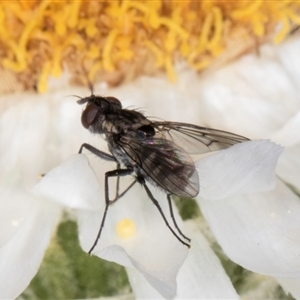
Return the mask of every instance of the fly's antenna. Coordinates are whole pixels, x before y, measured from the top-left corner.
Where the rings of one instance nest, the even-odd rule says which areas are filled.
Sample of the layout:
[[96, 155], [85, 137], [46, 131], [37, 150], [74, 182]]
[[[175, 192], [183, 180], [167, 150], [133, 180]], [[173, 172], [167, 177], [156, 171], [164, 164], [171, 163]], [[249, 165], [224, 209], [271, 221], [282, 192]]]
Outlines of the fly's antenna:
[[91, 93], [91, 96], [94, 96], [94, 88], [93, 84], [89, 78], [88, 72], [87, 71], [85, 67], [84, 66], [84, 61], [82, 61], [81, 64], [82, 73], [83, 73], [85, 79], [89, 89]]
[[90, 81], [86, 70], [84, 68], [84, 71], [87, 83], [92, 96], [94, 96], [94, 87], [91, 81]]
[[79, 104], [83, 104], [87, 102], [88, 101], [86, 97], [84, 98], [77, 95], [68, 95], [64, 97], [75, 97], [79, 99], [78, 101], [77, 99], [77, 103]]
[[83, 98], [77, 95], [67, 95], [66, 97], [65, 95], [65, 99], [67, 97], [75, 97], [79, 99], [79, 100], [83, 99]]

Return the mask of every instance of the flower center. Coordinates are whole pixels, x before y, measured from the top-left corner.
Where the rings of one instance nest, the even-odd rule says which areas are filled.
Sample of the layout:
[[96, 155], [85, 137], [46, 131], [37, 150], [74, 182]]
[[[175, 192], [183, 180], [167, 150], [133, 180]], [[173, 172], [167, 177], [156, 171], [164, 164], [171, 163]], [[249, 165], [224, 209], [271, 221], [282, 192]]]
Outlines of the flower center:
[[118, 236], [119, 237], [123, 239], [126, 239], [134, 236], [136, 232], [136, 226], [134, 222], [130, 219], [124, 219], [120, 221], [119, 221], [116, 226], [116, 229], [115, 229]]

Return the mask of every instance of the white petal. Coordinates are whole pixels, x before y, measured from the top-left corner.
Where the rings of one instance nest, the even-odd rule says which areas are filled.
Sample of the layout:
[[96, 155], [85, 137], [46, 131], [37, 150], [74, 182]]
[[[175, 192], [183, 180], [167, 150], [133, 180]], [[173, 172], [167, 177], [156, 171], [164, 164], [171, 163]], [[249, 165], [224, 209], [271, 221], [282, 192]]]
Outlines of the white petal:
[[[185, 231], [192, 240], [192, 244], [188, 256], [180, 270], [177, 277], [177, 296], [173, 299], [237, 299], [239, 298], [220, 262], [201, 233], [197, 228], [197, 222], [193, 221], [185, 223]], [[164, 299], [154, 288], [153, 289], [141, 274], [134, 270], [127, 268], [127, 272], [130, 284], [137, 299]]]
[[131, 268], [126, 268], [126, 270], [130, 284], [131, 287], [135, 296], [135, 299], [157, 299], [155, 300], [161, 299], [165, 299], [157, 290], [153, 288], [145, 278], [138, 270]]
[[300, 279], [298, 278], [276, 278], [279, 283], [282, 287], [286, 293], [286, 294], [290, 293], [295, 299], [300, 299]]
[[[101, 237], [93, 253], [101, 258], [116, 262], [127, 267], [132, 267], [137, 269], [143, 274], [150, 284], [156, 288], [163, 295], [168, 298], [174, 296], [176, 291], [176, 277], [179, 269], [185, 259], [188, 252], [187, 247], [181, 244], [170, 231], [166, 226], [161, 216], [156, 208], [147, 196], [142, 187], [136, 184], [126, 195], [119, 200], [114, 205], [110, 206]], [[103, 209], [95, 212], [80, 211], [78, 215], [79, 231], [80, 243], [85, 251], [89, 250], [95, 240], [103, 214]], [[136, 227], [136, 232], [132, 237], [123, 239], [119, 237], [116, 231], [116, 226], [122, 219], [128, 219], [132, 220]], [[165, 194], [155, 191], [153, 193], [163, 210], [170, 223], [169, 213]], [[177, 215], [178, 224], [180, 227], [181, 223]]]
[[290, 147], [285, 149], [283, 154], [280, 158], [278, 162], [277, 171], [278, 176], [281, 178], [286, 182], [287, 182], [295, 187], [299, 190], [300, 190], [300, 144], [297, 145], [292, 147]]
[[102, 197], [99, 190], [100, 188], [94, 173], [93, 172], [85, 155], [81, 154], [77, 154], [72, 156], [60, 165], [48, 172], [33, 189], [33, 192], [37, 195], [53, 200], [68, 207], [77, 208], [83, 208], [88, 209], [100, 207], [100, 200]]
[[291, 147], [300, 144], [300, 134], [299, 136], [300, 128], [300, 111], [299, 111], [289, 120], [287, 120], [287, 123], [280, 129], [274, 134], [272, 135], [271, 139], [277, 143], [278, 143], [286, 147]]
[[[299, 70], [296, 66], [299, 60], [299, 38], [298, 36], [279, 46], [265, 45], [259, 48], [260, 55], [252, 54], [245, 55], [239, 60], [220, 69], [200, 79], [190, 81], [191, 86], [198, 86], [198, 91], [194, 91], [195, 95], [190, 99], [195, 99], [192, 105], [199, 113], [199, 117], [205, 125], [241, 134], [253, 139], [256, 138], [267, 138], [285, 125], [286, 121], [293, 117], [295, 113], [300, 109], [299, 94]], [[288, 64], [289, 72], [285, 71]], [[282, 99], [289, 99], [285, 101]]]
[[185, 224], [187, 229], [186, 231], [192, 240], [192, 245], [187, 258], [179, 272], [177, 279], [178, 289], [178, 293], [176, 299], [237, 299], [239, 298], [229, 278], [225, 272], [219, 260], [210, 247], [210, 245], [197, 227], [197, 223], [195, 222], [189, 222]]
[[37, 177], [42, 171], [45, 164], [45, 156], [49, 162], [53, 159], [49, 154], [47, 144], [47, 132], [50, 131], [50, 112], [47, 103], [39, 100], [37, 97], [31, 94], [34, 100], [23, 101], [23, 95], [20, 102], [15, 101], [16, 95], [7, 100], [13, 101], [14, 105], [5, 107], [1, 113], [0, 126], [0, 149], [2, 149], [0, 159], [0, 180], [6, 180], [6, 176], [13, 171], [19, 175], [18, 181], [24, 186], [31, 187], [36, 183]]
[[[0, 124], [0, 149], [2, 149], [0, 160], [0, 181], [6, 180], [7, 176], [14, 178], [16, 182], [26, 188], [32, 188], [38, 181], [38, 175], [45, 173], [73, 154], [77, 153], [82, 143], [86, 142], [97, 146], [102, 143], [102, 139], [98, 136], [94, 136], [87, 131], [81, 124], [80, 119], [82, 107], [76, 103], [77, 98], [69, 96], [74, 94], [85, 95], [88, 93], [87, 89], [80, 89], [72, 87], [67, 89], [61, 89], [56, 92], [51, 92], [41, 95], [30, 93], [22, 93], [22, 96], [10, 95], [1, 95], [0, 110], [1, 115]], [[19, 177], [14, 176], [18, 173]], [[12, 107], [9, 103], [13, 103]]]
[[200, 191], [199, 195], [203, 198], [210, 200], [216, 200], [223, 199], [229, 196], [239, 194], [270, 190], [274, 187], [274, 172], [278, 158], [283, 149], [274, 143], [266, 140], [260, 140], [258, 141], [252, 141], [241, 143], [222, 151], [204, 158], [197, 162], [197, 168], [200, 180]]
[[14, 299], [26, 288], [36, 273], [43, 258], [44, 253], [49, 243], [54, 226], [57, 221], [60, 214], [60, 208], [56, 205], [41, 198], [34, 197], [29, 194], [24, 192], [1, 189], [0, 203], [1, 209], [1, 213], [6, 214], [1, 217], [1, 241], [2, 243], [0, 251], [0, 294], [2, 299]]
[[294, 86], [298, 91], [299, 93], [300, 87], [300, 70], [298, 66], [300, 65], [300, 59], [299, 55], [300, 43], [299, 35], [297, 34], [293, 34], [295, 35], [292, 35], [288, 38], [282, 43], [281, 44], [274, 47], [278, 58], [289, 79], [293, 84]]
[[277, 181], [276, 187], [273, 191], [232, 197], [217, 202], [207, 201], [203, 199], [199, 201], [203, 213], [219, 243], [229, 258], [246, 268], [255, 272], [268, 275], [282, 277], [294, 277], [300, 275], [300, 263], [299, 259], [300, 247], [300, 236], [299, 232], [300, 224], [300, 205], [299, 198], [294, 194], [281, 182]]

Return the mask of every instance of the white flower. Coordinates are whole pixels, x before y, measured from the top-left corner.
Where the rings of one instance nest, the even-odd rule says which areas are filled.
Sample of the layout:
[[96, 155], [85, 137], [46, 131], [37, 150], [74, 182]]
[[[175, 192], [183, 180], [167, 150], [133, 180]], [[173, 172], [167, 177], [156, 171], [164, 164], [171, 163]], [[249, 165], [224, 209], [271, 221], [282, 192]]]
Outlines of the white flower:
[[[23, 94], [21, 99], [12, 99], [17, 96], [1, 97], [0, 172], [1, 237], [2, 247], [0, 254], [1, 268], [1, 294], [9, 298], [15, 297], [24, 289], [36, 272], [63, 206], [76, 209], [78, 218], [80, 243], [86, 252], [94, 242], [101, 221], [104, 204], [103, 192], [98, 185], [83, 155], [72, 157], [56, 169], [49, 170], [77, 152], [81, 143], [86, 142], [103, 149], [100, 138], [90, 136], [79, 123], [81, 109], [73, 99], [63, 97], [74, 94], [87, 97], [87, 91], [82, 89], [66, 89], [41, 96]], [[140, 78], [137, 82], [111, 90], [94, 90], [98, 93], [118, 97], [125, 107], [131, 106], [146, 108], [149, 114], [166, 119], [210, 126], [242, 134], [251, 138], [272, 138], [287, 147], [279, 163], [278, 175], [288, 182], [299, 188], [299, 99], [294, 95], [299, 88], [290, 84], [284, 72], [280, 73], [283, 67], [291, 73], [293, 69], [281, 53], [287, 52], [295, 65], [297, 57], [293, 49], [297, 48], [298, 41], [294, 41], [290, 51], [289, 43], [275, 48], [282, 63], [277, 65], [264, 54], [269, 48], [262, 48], [262, 59], [249, 56], [209, 77], [198, 78], [193, 72], [184, 73], [176, 86], [159, 79]], [[244, 154], [239, 145], [206, 158], [199, 163], [201, 191], [197, 200], [213, 232], [224, 251], [232, 260], [253, 271], [277, 277], [298, 278], [299, 268], [296, 258], [299, 243], [297, 233], [298, 223], [299, 198], [280, 181], [273, 191], [263, 192], [260, 185], [270, 188], [272, 169], [280, 152], [279, 148], [270, 142], [260, 147], [260, 160], [256, 161], [256, 147], [246, 146], [253, 156]], [[123, 198], [109, 208], [104, 230], [96, 248], [94, 254], [134, 269], [128, 272], [130, 281], [137, 298], [161, 295], [170, 298], [176, 294], [175, 280], [177, 272], [177, 298], [191, 297], [218, 298], [225, 294], [229, 299], [238, 297], [219, 261], [197, 228], [196, 220], [184, 232], [194, 240], [186, 262], [187, 249], [179, 243], [166, 227], [158, 212], [137, 183]], [[94, 157], [91, 162], [100, 185], [103, 185], [103, 173], [115, 167]], [[168, 217], [165, 195], [155, 189], [151, 189]], [[47, 173], [37, 186], [37, 175]], [[284, 285], [292, 292], [292, 280]], [[129, 220], [126, 226], [117, 226], [125, 219]], [[176, 216], [180, 229], [185, 226]], [[295, 80], [299, 77], [295, 74], [290, 77]], [[207, 162], [207, 171], [201, 175]], [[275, 102], [269, 105], [269, 98]], [[143, 276], [137, 275], [135, 269]]]

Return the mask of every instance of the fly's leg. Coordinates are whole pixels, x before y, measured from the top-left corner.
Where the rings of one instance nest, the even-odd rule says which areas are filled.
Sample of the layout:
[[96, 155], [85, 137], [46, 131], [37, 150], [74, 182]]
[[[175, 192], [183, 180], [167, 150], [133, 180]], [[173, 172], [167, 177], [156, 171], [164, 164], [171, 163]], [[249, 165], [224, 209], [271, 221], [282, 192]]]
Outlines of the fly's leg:
[[[110, 201], [113, 202], [114, 202], [118, 200], [119, 199], [119, 195], [120, 181], [120, 176], [117, 177], [116, 188], [116, 194], [114, 199]], [[117, 169], [120, 169], [121, 167], [119, 161], [117, 164]]]
[[[115, 158], [115, 157], [107, 153], [100, 150], [89, 144], [85, 143], [83, 144], [82, 144], [80, 148], [79, 153], [82, 153], [83, 148], [87, 149], [88, 150], [95, 155], [107, 161], [112, 161], [117, 162], [117, 167], [118, 170], [120, 170], [120, 163], [118, 163]], [[136, 180], [131, 183], [121, 194], [119, 194], [119, 190], [120, 176], [117, 177], [116, 190], [116, 195], [114, 199], [109, 201], [112, 203], [115, 202], [124, 195], [127, 191], [131, 189], [131, 188], [136, 182]]]
[[83, 148], [87, 149], [88, 150], [95, 155], [107, 161], [110, 161], [117, 162], [115, 157], [112, 155], [100, 150], [89, 144], [85, 143], [83, 144], [82, 144], [80, 148], [78, 153], [82, 153]]
[[[119, 194], [120, 184], [120, 176], [117, 177], [116, 190], [116, 194], [114, 199], [109, 201], [111, 204], [115, 202], [120, 198], [126, 194], [126, 192], [130, 190], [137, 181], [138, 180], [134, 180], [121, 194]], [[121, 169], [120, 163], [117, 163], [117, 169]]]
[[139, 176], [138, 179], [137, 179], [140, 184], [142, 184], [148, 196], [153, 203], [156, 207], [161, 215], [166, 225], [173, 234], [181, 243], [189, 248], [190, 248], [190, 245], [181, 239], [172, 228], [169, 224], [158, 202], [154, 197], [145, 182], [144, 177]]
[[[105, 175], [105, 208], [100, 227], [96, 238], [91, 248], [88, 252], [88, 253], [90, 256], [92, 252], [96, 246], [101, 235], [104, 225], [108, 209], [109, 205], [113, 203], [117, 200], [110, 201], [109, 198], [109, 188], [108, 181], [110, 177], [116, 177], [125, 176], [130, 174], [134, 171], [133, 170], [129, 168], [127, 169], [118, 169], [111, 171], [106, 172]], [[126, 192], [130, 189], [127, 188], [125, 192]]]
[[185, 236], [182, 232], [177, 224], [177, 223], [174, 216], [172, 205], [171, 194], [167, 194], [167, 196], [169, 207], [171, 217], [173, 221], [173, 223], [179, 234], [185, 239], [189, 242], [191, 242], [191, 239]]
[[111, 200], [110, 201], [111, 205], [112, 204], [118, 200], [126, 194], [134, 185], [137, 181], [138, 180], [134, 180], [120, 195], [117, 191], [115, 199]]
[[[119, 192], [119, 177], [124, 176], [131, 174], [133, 170], [129, 168], [125, 169], [120, 169], [120, 165], [117, 161], [113, 155], [109, 154], [98, 149], [89, 144], [85, 143], [80, 146], [79, 153], [81, 153], [84, 148], [88, 150], [95, 155], [107, 161], [117, 162], [117, 169], [112, 171], [106, 172], [105, 175], [105, 202], [106, 204], [99, 231], [93, 245], [92, 246], [88, 253], [90, 255], [96, 246], [101, 235], [102, 230], [104, 226], [105, 221], [109, 205], [115, 202], [127, 193], [138, 180], [134, 180], [120, 195]], [[116, 195], [114, 199], [112, 200], [109, 199], [109, 188], [108, 181], [109, 177], [117, 177]]]

